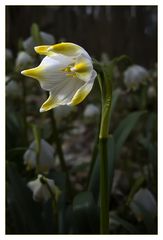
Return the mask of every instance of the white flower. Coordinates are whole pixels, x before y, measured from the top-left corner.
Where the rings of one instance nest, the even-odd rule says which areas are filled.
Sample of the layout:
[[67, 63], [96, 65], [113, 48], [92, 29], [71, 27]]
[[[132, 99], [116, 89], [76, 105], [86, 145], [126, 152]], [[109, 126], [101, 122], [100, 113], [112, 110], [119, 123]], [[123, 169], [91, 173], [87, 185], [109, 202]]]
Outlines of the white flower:
[[148, 97], [152, 99], [152, 98], [156, 97], [156, 89], [152, 86], [150, 86], [147, 91], [147, 93]]
[[11, 50], [10, 49], [6, 49], [6, 59], [7, 61], [13, 59], [13, 55]]
[[149, 76], [149, 74], [147, 70], [143, 67], [138, 65], [133, 65], [127, 69], [124, 73], [124, 82], [128, 89], [128, 90], [132, 90], [131, 89], [135, 91], [136, 90], [139, 88], [140, 84], [144, 84]]
[[6, 90], [6, 96], [10, 98], [18, 99], [21, 98], [22, 94], [21, 93], [21, 89], [20, 85], [17, 81], [13, 80], [10, 80], [10, 77], [7, 76], [6, 79], [7, 83]]
[[17, 57], [16, 60], [16, 68], [17, 70], [21, 70], [25, 67], [31, 66], [31, 65], [33, 62], [33, 58], [28, 54], [24, 51], [20, 51], [22, 52], [19, 52]]
[[48, 201], [51, 197], [54, 197], [57, 202], [60, 196], [61, 192], [57, 186], [55, 184], [53, 180], [46, 178], [40, 174], [39, 174], [36, 180], [28, 182], [27, 185], [33, 193], [33, 198], [34, 200], [40, 202], [38, 201], [44, 202]]
[[[35, 53], [33, 49], [35, 45], [35, 40], [34, 42], [33, 36], [28, 37], [24, 42], [23, 40], [23, 46], [26, 52], [27, 52], [31, 55], [33, 56]], [[56, 41], [55, 40], [53, 36], [52, 35], [45, 32], [40, 31], [42, 32], [40, 32], [41, 39], [43, 43], [44, 44], [48, 44], [46, 45], [52, 44]]]
[[88, 104], [85, 109], [83, 114], [85, 119], [88, 120], [96, 120], [99, 115], [99, 111], [98, 107], [93, 104]]
[[[52, 146], [47, 143], [44, 139], [41, 139], [40, 144], [39, 162], [39, 170], [45, 172], [54, 167], [54, 150]], [[36, 144], [34, 140], [30, 145], [28, 149], [25, 153], [23, 157], [24, 161], [24, 164], [27, 165], [27, 170], [28, 170], [36, 168], [37, 160], [36, 148]]]
[[42, 88], [50, 92], [50, 95], [46, 102], [41, 106], [40, 112], [47, 111], [60, 105], [74, 105], [78, 104], [85, 99], [91, 90], [93, 86], [96, 75], [96, 72], [93, 68], [92, 61], [90, 57], [86, 51], [81, 47], [75, 44], [69, 42], [52, 45], [53, 46], [46, 45], [35, 47], [35, 51], [38, 53], [46, 56], [38, 67], [22, 71], [22, 74], [36, 79], [39, 81]]
[[76, 111], [76, 106], [72, 106], [62, 105], [60, 106], [55, 109], [54, 110], [55, 119], [58, 124], [60, 124], [61, 121], [68, 118], [72, 113]]
[[156, 217], [157, 209], [156, 201], [152, 193], [146, 188], [140, 188], [136, 193], [133, 198], [133, 199], [130, 204], [130, 207], [135, 215], [137, 217], [138, 221], [142, 221], [144, 219], [145, 215], [145, 213], [149, 215], [147, 216], [154, 218]]

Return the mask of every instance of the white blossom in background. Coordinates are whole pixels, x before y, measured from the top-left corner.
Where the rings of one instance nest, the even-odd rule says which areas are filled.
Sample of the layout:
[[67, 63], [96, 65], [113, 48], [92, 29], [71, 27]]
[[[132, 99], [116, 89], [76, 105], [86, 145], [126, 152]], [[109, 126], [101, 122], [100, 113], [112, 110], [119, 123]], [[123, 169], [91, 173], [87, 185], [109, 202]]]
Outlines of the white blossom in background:
[[[54, 168], [54, 148], [47, 142], [43, 139], [41, 139], [40, 144], [39, 164], [39, 170], [43, 172], [47, 172], [50, 169]], [[26, 165], [27, 169], [28, 170], [35, 169], [36, 167], [37, 162], [36, 145], [35, 141], [33, 141], [30, 145], [28, 149], [24, 154], [23, 158], [24, 160], [24, 164]]]
[[137, 65], [133, 65], [128, 68], [127, 69], [124, 73], [124, 82], [128, 90], [133, 90], [133, 91], [137, 90], [140, 86], [141, 84], [145, 84], [147, 79], [149, 78], [149, 73], [144, 67]]
[[83, 101], [90, 92], [93, 86], [95, 79], [97, 75], [96, 71], [93, 69], [93, 65], [92, 60], [88, 53], [81, 47], [73, 43], [66, 42], [53, 45], [44, 45], [35, 47], [35, 51], [41, 55], [45, 55], [46, 56], [42, 61], [39, 66], [34, 68], [25, 70], [21, 72], [24, 75], [38, 80], [41, 86], [44, 90], [49, 91], [49, 97], [43, 104], [40, 109], [40, 113], [57, 107], [61, 105], [66, 105], [73, 106], [78, 104]]
[[53, 109], [55, 117], [55, 119], [57, 123], [58, 124], [63, 120], [70, 116], [72, 113], [76, 112], [77, 108], [76, 110], [76, 106], [72, 106], [62, 105], [57, 108]]
[[[25, 40], [23, 42], [23, 46], [26, 52], [30, 54], [30, 55], [34, 55], [35, 54], [34, 49], [34, 48], [36, 44], [32, 36], [29, 37]], [[40, 35], [42, 39], [43, 44], [48, 44], [46, 45], [54, 44], [55, 42], [55, 37], [54, 39], [53, 35], [41, 31], [40, 34]]]
[[152, 86], [150, 86], [147, 91], [147, 93], [148, 97], [152, 99], [152, 98], [156, 97], [156, 89]]
[[13, 80], [8, 76], [6, 78], [7, 85], [6, 86], [6, 97], [16, 99], [20, 99], [22, 95], [21, 87], [19, 83], [17, 81]]
[[30, 67], [32, 64], [34, 60], [33, 59], [29, 54], [24, 51], [22, 51], [18, 53], [16, 60], [16, 70], [20, 71], [24, 68], [26, 67]]
[[6, 51], [6, 59], [7, 61], [13, 59], [13, 55], [11, 50], [7, 48]]
[[96, 105], [92, 104], [88, 104], [85, 109], [83, 115], [84, 115], [84, 119], [89, 122], [90, 120], [90, 122], [95, 121], [97, 120], [100, 113], [99, 109]]
[[150, 217], [155, 218], [157, 213], [157, 208], [156, 201], [152, 193], [146, 188], [142, 188], [134, 195], [133, 199], [130, 204], [130, 207], [137, 218], [138, 221], [142, 221], [143, 220], [145, 216], [144, 215], [144, 211], [147, 212]]
[[56, 203], [57, 202], [60, 196], [61, 192], [59, 188], [55, 185], [54, 180], [46, 178], [40, 174], [39, 174], [36, 180], [31, 181], [27, 183], [27, 187], [33, 192], [33, 200], [39, 202], [45, 202], [49, 200], [51, 198], [55, 198]]

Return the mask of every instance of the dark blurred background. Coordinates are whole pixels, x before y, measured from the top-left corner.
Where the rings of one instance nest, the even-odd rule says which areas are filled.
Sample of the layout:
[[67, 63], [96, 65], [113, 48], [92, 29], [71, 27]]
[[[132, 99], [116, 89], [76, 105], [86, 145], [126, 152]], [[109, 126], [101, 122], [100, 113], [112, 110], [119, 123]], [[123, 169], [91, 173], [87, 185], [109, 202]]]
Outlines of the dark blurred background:
[[68, 41], [76, 43], [87, 49], [90, 54], [100, 60], [101, 53], [107, 53], [110, 58], [124, 54], [129, 55], [135, 63], [142, 65], [148, 68], [152, 67], [155, 62], [157, 62], [157, 6], [6, 6], [6, 47], [12, 49], [15, 54], [17, 53], [19, 39], [26, 39], [30, 34], [30, 28], [33, 22], [37, 23], [39, 26], [41, 31], [45, 31], [54, 35], [56, 42], [63, 41]]

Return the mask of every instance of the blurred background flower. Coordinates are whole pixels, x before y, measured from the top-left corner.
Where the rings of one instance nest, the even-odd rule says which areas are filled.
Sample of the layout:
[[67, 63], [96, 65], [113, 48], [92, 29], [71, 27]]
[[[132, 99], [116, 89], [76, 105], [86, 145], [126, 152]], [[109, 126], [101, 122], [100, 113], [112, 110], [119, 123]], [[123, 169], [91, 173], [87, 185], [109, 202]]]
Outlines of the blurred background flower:
[[46, 172], [50, 169], [53, 169], [54, 167], [54, 147], [53, 147], [49, 144], [43, 139], [41, 139], [40, 144], [40, 152], [38, 156], [37, 155], [36, 142], [34, 141], [32, 142], [27, 150], [24, 154], [23, 159], [24, 157], [24, 164], [26, 165], [26, 169], [28, 170], [35, 169], [37, 166], [38, 164], [38, 168], [40, 172]]

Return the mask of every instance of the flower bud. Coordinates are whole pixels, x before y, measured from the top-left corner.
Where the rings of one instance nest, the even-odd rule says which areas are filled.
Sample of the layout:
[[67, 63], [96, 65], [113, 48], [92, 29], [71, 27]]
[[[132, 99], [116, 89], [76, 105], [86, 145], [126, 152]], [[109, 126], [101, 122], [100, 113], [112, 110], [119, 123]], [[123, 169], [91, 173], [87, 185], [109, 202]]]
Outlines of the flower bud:
[[144, 67], [138, 65], [134, 65], [130, 67], [124, 72], [124, 82], [128, 90], [133, 90], [133, 91], [137, 90], [140, 86], [141, 84], [145, 84], [148, 77], [149, 77], [149, 73], [148, 72]]
[[33, 192], [33, 200], [39, 202], [47, 202], [51, 197], [55, 198], [56, 203], [59, 199], [61, 192], [59, 188], [55, 185], [54, 180], [46, 178], [40, 174], [39, 174], [36, 180], [31, 181], [27, 183], [27, 187]]

